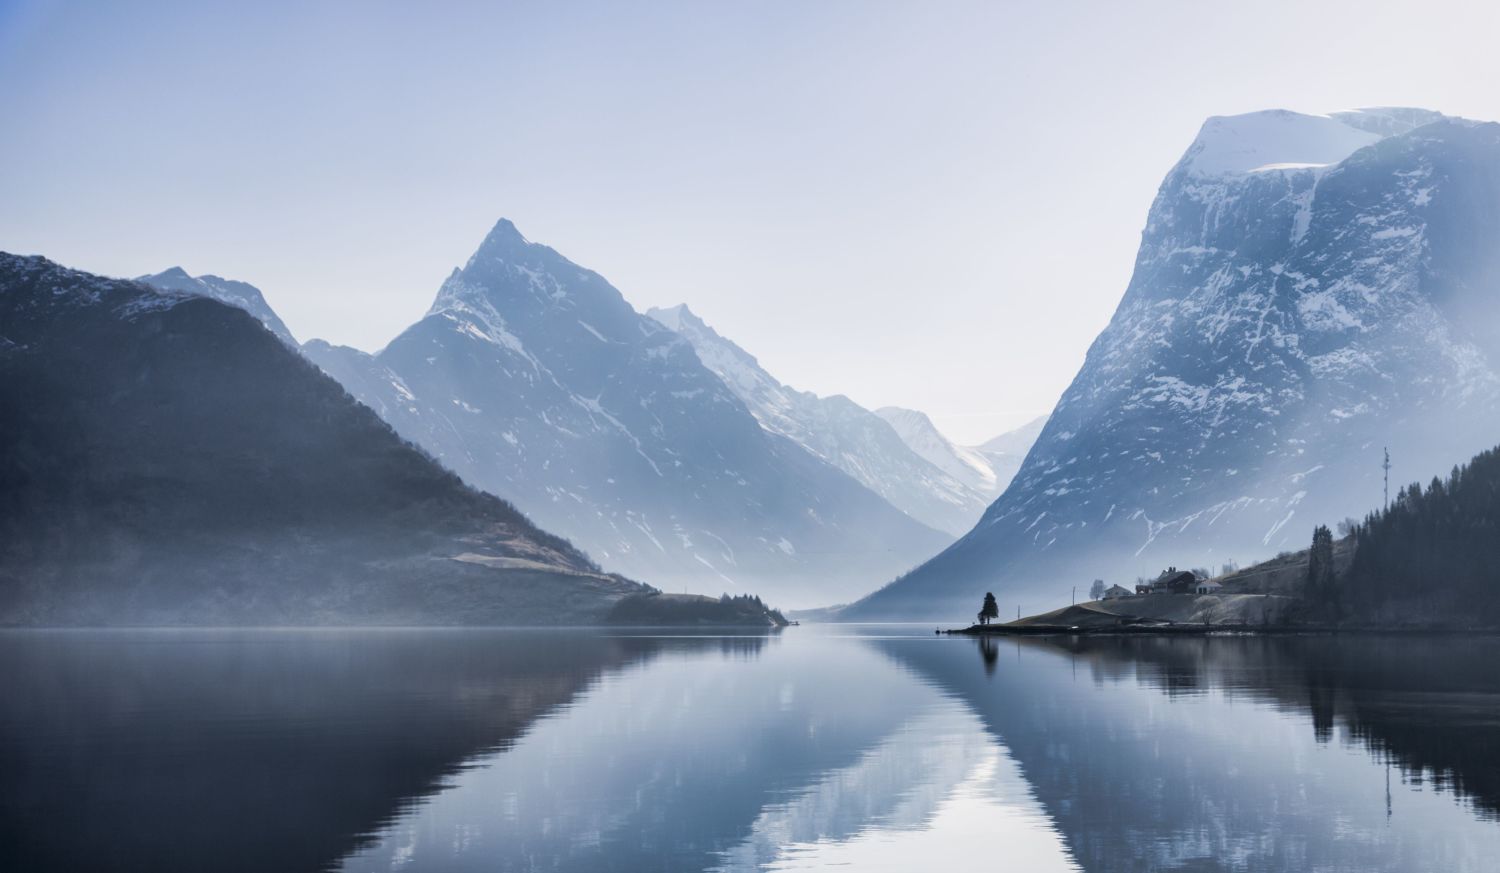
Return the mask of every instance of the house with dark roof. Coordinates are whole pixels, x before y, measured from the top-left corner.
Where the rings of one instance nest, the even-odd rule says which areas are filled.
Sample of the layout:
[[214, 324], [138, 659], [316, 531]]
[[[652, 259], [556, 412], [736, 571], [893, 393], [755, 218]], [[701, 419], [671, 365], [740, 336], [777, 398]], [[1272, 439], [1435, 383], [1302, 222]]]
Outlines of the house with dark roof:
[[1190, 594], [1194, 592], [1199, 580], [1198, 576], [1190, 570], [1178, 570], [1172, 568], [1154, 583], [1154, 588], [1159, 591], [1164, 590], [1174, 594]]
[[1179, 570], [1175, 567], [1170, 567], [1149, 583], [1137, 583], [1136, 588], [1136, 594], [1166, 593], [1181, 594], [1188, 594], [1195, 593], [1196, 588], [1202, 577], [1190, 570]]

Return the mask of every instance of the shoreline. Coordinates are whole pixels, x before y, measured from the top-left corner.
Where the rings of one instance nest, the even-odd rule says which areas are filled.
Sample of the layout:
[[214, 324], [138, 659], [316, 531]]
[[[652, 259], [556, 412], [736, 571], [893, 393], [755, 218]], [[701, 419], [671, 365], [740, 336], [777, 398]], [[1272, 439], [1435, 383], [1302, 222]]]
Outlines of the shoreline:
[[1500, 635], [1500, 628], [1426, 627], [1393, 627], [1306, 625], [1247, 626], [1227, 625], [1173, 624], [1155, 625], [1133, 624], [1107, 627], [1078, 627], [1055, 625], [974, 625], [959, 629], [937, 629], [939, 635], [988, 636], [1294, 636], [1304, 635], [1495, 636]]

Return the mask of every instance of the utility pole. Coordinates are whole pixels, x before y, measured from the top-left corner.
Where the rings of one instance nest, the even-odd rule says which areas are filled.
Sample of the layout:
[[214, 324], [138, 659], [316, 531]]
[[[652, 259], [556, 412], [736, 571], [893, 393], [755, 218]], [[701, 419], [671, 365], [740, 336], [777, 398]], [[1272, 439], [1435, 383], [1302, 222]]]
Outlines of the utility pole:
[[1075, 584], [1072, 588], [1072, 605], [1076, 605], [1076, 590], [1077, 586]]
[[1388, 447], [1384, 447], [1384, 452], [1383, 468], [1384, 476], [1384, 508], [1388, 510], [1390, 505], [1389, 500], [1389, 471], [1391, 466]]

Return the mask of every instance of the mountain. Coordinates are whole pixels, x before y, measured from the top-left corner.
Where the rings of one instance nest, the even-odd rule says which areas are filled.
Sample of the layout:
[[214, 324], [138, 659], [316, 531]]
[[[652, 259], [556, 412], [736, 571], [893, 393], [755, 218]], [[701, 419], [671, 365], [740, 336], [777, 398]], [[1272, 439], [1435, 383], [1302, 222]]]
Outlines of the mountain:
[[259, 289], [246, 283], [209, 275], [193, 277], [180, 267], [173, 267], [160, 273], [138, 277], [136, 281], [143, 282], [162, 291], [177, 292], [210, 298], [247, 311], [291, 348], [298, 348], [298, 343], [286, 326], [266, 301]]
[[768, 373], [753, 356], [714, 330], [682, 304], [668, 309], [652, 308], [647, 314], [689, 341], [700, 360], [732, 390], [767, 431], [787, 437], [831, 465], [838, 468], [920, 522], [956, 536], [968, 532], [993, 496], [949, 474], [913, 450], [887, 421], [840, 394], [825, 398], [785, 386]]
[[939, 431], [926, 414], [916, 410], [890, 406], [876, 410], [876, 414], [887, 421], [907, 445], [921, 457], [992, 501], [1007, 487], [1046, 422], [1045, 415], [1017, 429], [997, 436], [977, 447], [966, 447], [955, 444]]
[[1019, 470], [1026, 456], [1039, 437], [1048, 420], [1048, 416], [1041, 416], [1017, 429], [999, 435], [974, 448], [988, 463], [995, 474], [998, 487], [995, 495], [1004, 491]]
[[1164, 182], [1149, 213], [1132, 279], [1110, 323], [1093, 344], [1015, 479], [969, 534], [926, 564], [847, 611], [850, 617], [971, 614], [986, 589], [1043, 605], [1065, 602], [1069, 586], [1097, 578], [1124, 580], [1174, 566], [1218, 565], [1303, 546], [1309, 526], [1358, 513], [1382, 492], [1382, 446], [1404, 476], [1432, 474], [1490, 444], [1500, 427], [1500, 323], [1494, 302], [1500, 286], [1500, 128], [1411, 109], [1376, 109], [1312, 116], [1277, 110], [1210, 120]]
[[210, 298], [67, 270], [41, 257], [0, 256], [0, 624], [573, 624], [605, 620], [621, 600], [655, 593], [645, 586], [602, 572], [578, 549], [538, 529], [506, 502], [472, 489], [415, 448], [245, 312]]
[[699, 358], [688, 340], [635, 310], [606, 279], [523, 237], [511, 222], [501, 219], [465, 266], [445, 280], [428, 314], [374, 356], [320, 342], [307, 343], [303, 351], [394, 427], [474, 485], [512, 500], [545, 528], [564, 533], [607, 567], [666, 587], [708, 593], [754, 591], [779, 604], [798, 607], [868, 592], [871, 582], [913, 565], [951, 540], [917, 521], [787, 437], [762, 428], [745, 404]]

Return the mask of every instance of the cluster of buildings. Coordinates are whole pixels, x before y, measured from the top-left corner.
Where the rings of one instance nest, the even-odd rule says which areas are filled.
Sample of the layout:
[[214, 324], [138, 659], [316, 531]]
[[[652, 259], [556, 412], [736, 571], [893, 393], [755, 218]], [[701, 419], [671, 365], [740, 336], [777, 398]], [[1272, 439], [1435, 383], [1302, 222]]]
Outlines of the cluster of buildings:
[[1175, 567], [1170, 567], [1155, 579], [1148, 582], [1140, 582], [1136, 584], [1134, 592], [1117, 584], [1105, 589], [1102, 600], [1111, 600], [1125, 597], [1164, 593], [1179, 594], [1214, 594], [1222, 587], [1219, 583], [1191, 570], [1179, 570]]

